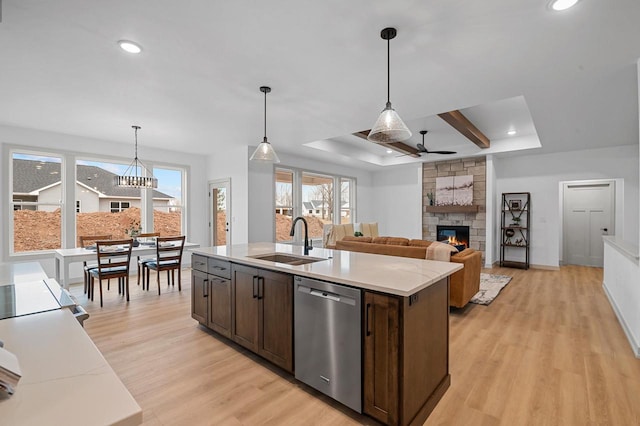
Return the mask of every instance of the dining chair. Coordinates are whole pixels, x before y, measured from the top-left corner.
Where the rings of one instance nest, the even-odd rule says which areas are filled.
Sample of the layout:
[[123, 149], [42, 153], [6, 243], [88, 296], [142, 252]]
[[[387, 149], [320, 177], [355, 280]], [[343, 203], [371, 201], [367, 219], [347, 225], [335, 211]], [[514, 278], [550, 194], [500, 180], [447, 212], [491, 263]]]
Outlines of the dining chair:
[[[145, 273], [144, 275], [145, 270], [144, 263], [145, 263], [156, 258], [152, 256], [143, 256], [137, 255], [137, 285], [140, 285], [141, 277], [142, 275], [143, 290], [145, 287]], [[137, 238], [146, 238], [159, 237], [161, 233], [157, 232], [151, 233], [144, 233], [140, 234]]]
[[103, 299], [102, 280], [108, 279], [118, 278], [118, 286], [119, 294], [126, 294], [126, 300], [129, 301], [129, 269], [133, 239], [124, 239], [126, 240], [96, 241], [97, 267], [89, 271], [90, 279], [90, 299], [94, 300], [94, 282], [97, 277], [99, 282], [100, 294], [100, 306], [103, 307]]
[[167, 271], [167, 278], [168, 284], [175, 285], [175, 270], [178, 270], [178, 288], [181, 292], [181, 262], [185, 240], [185, 236], [174, 236], [172, 237], [158, 237], [156, 240], [156, 259], [150, 261], [145, 263], [146, 273], [147, 290], [149, 290], [150, 277], [149, 276], [151, 269], [155, 270], [157, 274], [156, 280], [158, 287], [158, 293], [160, 296], [160, 275], [161, 271]]
[[[84, 236], [79, 236], [79, 247], [84, 248], [90, 246], [90, 243], [95, 243], [100, 240], [111, 240], [113, 235], [86, 235]], [[84, 289], [84, 293], [88, 293], [89, 289], [89, 270], [97, 267], [97, 264], [90, 264], [89, 265], [87, 261], [83, 261], [83, 269]]]

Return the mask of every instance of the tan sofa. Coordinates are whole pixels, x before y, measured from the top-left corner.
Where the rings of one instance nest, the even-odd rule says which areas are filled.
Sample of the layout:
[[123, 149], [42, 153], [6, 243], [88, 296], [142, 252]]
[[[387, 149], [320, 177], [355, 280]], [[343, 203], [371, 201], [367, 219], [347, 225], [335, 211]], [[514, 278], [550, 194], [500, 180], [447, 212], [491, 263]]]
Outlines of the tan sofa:
[[[353, 237], [345, 236], [343, 239], [336, 241], [335, 249], [386, 255], [426, 259], [426, 248], [432, 243], [428, 241], [393, 237]], [[464, 307], [479, 290], [482, 257], [481, 252], [468, 248], [460, 252], [452, 254], [451, 261], [464, 265], [463, 269], [452, 274], [450, 278], [450, 305], [459, 308]]]

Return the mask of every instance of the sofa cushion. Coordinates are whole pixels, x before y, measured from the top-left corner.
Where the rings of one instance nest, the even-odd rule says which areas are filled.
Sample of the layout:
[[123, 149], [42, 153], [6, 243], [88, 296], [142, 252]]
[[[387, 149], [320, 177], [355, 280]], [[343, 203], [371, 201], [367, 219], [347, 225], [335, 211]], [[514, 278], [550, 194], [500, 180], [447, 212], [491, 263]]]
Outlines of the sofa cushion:
[[379, 237], [378, 228], [378, 222], [372, 222], [370, 223], [356, 223], [354, 227], [354, 231], [358, 231], [362, 233], [366, 237]]
[[336, 242], [342, 239], [346, 236], [354, 236], [354, 228], [352, 223], [348, 224], [332, 225], [330, 229], [325, 243], [325, 247], [334, 247]]
[[408, 246], [409, 244], [409, 239], [405, 238], [397, 237], [377, 237], [372, 239], [372, 243], [377, 244], [395, 245], [400, 246]]
[[366, 236], [358, 236], [360, 237], [352, 236], [346, 236], [341, 240], [344, 241], [353, 241], [365, 243], [371, 243], [372, 241], [372, 237]]
[[409, 246], [426, 247], [427, 247], [433, 242], [431, 241], [421, 240], [417, 239], [411, 239], [409, 242]]

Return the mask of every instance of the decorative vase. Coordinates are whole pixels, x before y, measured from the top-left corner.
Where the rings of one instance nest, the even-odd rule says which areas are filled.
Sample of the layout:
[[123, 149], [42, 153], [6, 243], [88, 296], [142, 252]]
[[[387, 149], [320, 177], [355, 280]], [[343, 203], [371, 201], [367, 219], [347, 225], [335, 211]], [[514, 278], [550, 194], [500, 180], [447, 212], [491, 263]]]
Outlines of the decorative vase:
[[140, 244], [140, 242], [138, 241], [136, 236], [133, 237], [132, 246], [134, 247], [138, 247]]

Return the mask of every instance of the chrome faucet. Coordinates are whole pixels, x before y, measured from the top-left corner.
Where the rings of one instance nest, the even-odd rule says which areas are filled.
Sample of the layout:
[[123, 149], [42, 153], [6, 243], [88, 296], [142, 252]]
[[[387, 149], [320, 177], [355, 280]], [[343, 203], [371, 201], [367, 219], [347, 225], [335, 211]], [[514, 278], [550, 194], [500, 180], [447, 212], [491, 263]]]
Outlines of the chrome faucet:
[[297, 217], [293, 220], [290, 232], [290, 236], [294, 237], [296, 223], [300, 220], [303, 222], [304, 226], [304, 255], [308, 255], [310, 250], [312, 250], [313, 246], [309, 243], [308, 234], [308, 224], [305, 218], [301, 217]]

